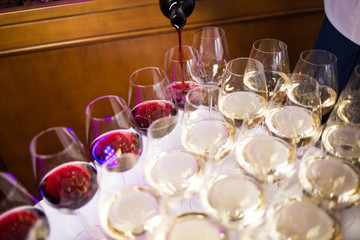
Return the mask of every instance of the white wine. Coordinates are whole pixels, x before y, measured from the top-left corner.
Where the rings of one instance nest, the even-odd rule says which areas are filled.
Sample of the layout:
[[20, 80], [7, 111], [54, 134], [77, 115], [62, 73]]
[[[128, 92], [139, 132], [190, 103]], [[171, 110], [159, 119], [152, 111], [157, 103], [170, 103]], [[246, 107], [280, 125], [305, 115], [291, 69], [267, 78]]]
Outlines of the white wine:
[[309, 144], [318, 133], [317, 131], [321, 124], [320, 118], [315, 114], [311, 111], [299, 106], [284, 106], [280, 108], [274, 108], [269, 111], [266, 116], [265, 121], [266, 124], [271, 133], [285, 140], [298, 147], [301, 147]]
[[324, 240], [331, 240], [340, 239], [341, 235], [341, 231], [339, 223], [336, 219], [325, 210], [317, 205], [317, 204], [310, 199], [306, 198], [295, 198], [291, 199], [285, 200], [283, 204], [277, 207], [272, 218], [272, 227], [271, 234], [274, 239], [289, 239]]
[[230, 153], [233, 148], [234, 143], [235, 139], [235, 131], [233, 127], [223, 121], [217, 120], [202, 120], [197, 122], [196, 122], [182, 130], [182, 142], [185, 148], [190, 151], [196, 154], [206, 157], [210, 156], [216, 161], [220, 160]]
[[342, 119], [345, 123], [360, 124], [360, 99], [353, 99], [349, 100], [345, 100], [339, 105], [337, 113], [341, 120]]
[[319, 108], [321, 103], [320, 95], [320, 91], [317, 91], [316, 87], [311, 84], [299, 82], [296, 82], [291, 84], [288, 88], [288, 90], [287, 95], [289, 100], [294, 103], [301, 106], [314, 109], [315, 108]]
[[228, 94], [224, 97], [220, 99], [219, 104], [219, 108], [225, 118], [234, 119], [236, 126], [241, 127], [245, 118], [248, 118], [247, 126], [253, 127], [262, 121], [264, 117], [267, 107], [267, 103], [265, 99], [261, 96], [251, 92], [247, 92], [239, 91], [237, 92], [233, 92]]
[[326, 150], [332, 154], [338, 157], [346, 159], [357, 164], [360, 159], [360, 128], [358, 125], [344, 124], [337, 124], [333, 125], [330, 125], [325, 128], [322, 137], [322, 142]]
[[321, 109], [322, 115], [324, 115], [331, 111], [335, 104], [336, 103], [337, 95], [336, 91], [329, 87], [324, 85], [321, 85], [319, 89], [320, 90], [321, 104]]
[[153, 192], [146, 188], [134, 187], [124, 189], [116, 193], [102, 203], [100, 211], [100, 223], [106, 234], [115, 239], [133, 239], [137, 236], [149, 231], [158, 225], [161, 221], [160, 212], [160, 205], [159, 196], [155, 195]]
[[241, 141], [236, 147], [236, 157], [239, 164], [245, 171], [261, 182], [266, 183], [271, 183], [276, 182], [284, 178], [288, 172], [292, 170], [294, 166], [296, 155], [295, 148], [285, 141], [274, 136], [260, 135], [256, 136], [248, 137]]
[[149, 166], [145, 166], [145, 175], [148, 183], [160, 193], [160, 195], [169, 195], [178, 198], [188, 198], [200, 189], [203, 174], [204, 160], [205, 159], [200, 156], [184, 150], [173, 150], [171, 151], [163, 152], [151, 158]]
[[202, 198], [203, 204], [209, 213], [213, 215], [223, 222], [227, 227], [235, 229], [248, 224], [262, 216], [265, 205], [265, 192], [260, 184], [252, 179], [237, 175], [229, 175], [227, 176], [221, 176], [211, 184]]
[[167, 233], [166, 240], [197, 240], [201, 239], [212, 240], [227, 240], [228, 238], [226, 229], [219, 224], [210, 219], [207, 215], [200, 213], [191, 212], [191, 213], [184, 214], [176, 217], [173, 224], [169, 228]]
[[303, 189], [307, 195], [319, 200], [325, 206], [331, 209], [343, 209], [351, 206], [360, 201], [360, 170], [348, 162], [338, 158], [328, 155], [324, 156], [311, 156], [304, 160], [303, 158], [299, 173], [299, 181]]

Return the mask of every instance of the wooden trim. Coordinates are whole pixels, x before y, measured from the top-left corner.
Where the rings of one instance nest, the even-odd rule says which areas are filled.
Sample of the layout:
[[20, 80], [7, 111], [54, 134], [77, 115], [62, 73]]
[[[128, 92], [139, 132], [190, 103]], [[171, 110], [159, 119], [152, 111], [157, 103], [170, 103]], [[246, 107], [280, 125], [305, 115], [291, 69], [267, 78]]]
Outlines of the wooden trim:
[[[51, 6], [43, 8], [29, 9], [14, 12], [0, 13], [0, 57], [81, 45], [156, 34], [174, 31], [168, 20], [162, 14], [158, 5], [158, 0], [90, 0], [71, 4]], [[193, 15], [189, 19], [184, 31], [211, 25], [220, 25], [262, 20], [293, 15], [318, 13], [323, 11], [323, 5], [321, 0], [308, 0], [300, 1], [277, 0], [269, 4], [267, 0], [242, 1], [230, 0], [222, 0], [220, 9], [218, 0], [197, 0]]]

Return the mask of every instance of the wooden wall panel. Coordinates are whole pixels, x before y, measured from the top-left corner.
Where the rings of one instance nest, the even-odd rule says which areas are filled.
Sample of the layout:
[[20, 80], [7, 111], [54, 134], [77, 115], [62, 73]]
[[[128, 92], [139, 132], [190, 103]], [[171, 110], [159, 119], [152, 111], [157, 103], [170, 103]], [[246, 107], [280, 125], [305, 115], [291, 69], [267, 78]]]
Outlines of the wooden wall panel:
[[[150, 66], [162, 66], [164, 52], [169, 48], [177, 45], [177, 34], [162, 15], [155, 0], [130, 1], [120, 0], [96, 0], [57, 8], [34, 10], [29, 13], [24, 11], [0, 14], [0, 80], [1, 84], [0, 97], [1, 118], [0, 131], [0, 158], [5, 162], [7, 169], [15, 175], [33, 194], [38, 195], [32, 175], [31, 161], [28, 146], [32, 137], [46, 128], [56, 126], [65, 126], [73, 128], [76, 134], [85, 142], [85, 108], [90, 101], [98, 97], [109, 94], [116, 94], [127, 100], [128, 80], [131, 73], [139, 68]], [[195, 29], [206, 26], [219, 26], [225, 29], [232, 58], [248, 55], [253, 41], [267, 37], [280, 39], [288, 44], [291, 65], [294, 65], [301, 51], [312, 48], [324, 16], [321, 0], [294, 1], [280, 0], [269, 1], [201, 0], [197, 2], [194, 13], [189, 19], [183, 33], [183, 43], [190, 46]], [[145, 29], [144, 22], [151, 27]], [[107, 3], [100, 7], [97, 3]]]

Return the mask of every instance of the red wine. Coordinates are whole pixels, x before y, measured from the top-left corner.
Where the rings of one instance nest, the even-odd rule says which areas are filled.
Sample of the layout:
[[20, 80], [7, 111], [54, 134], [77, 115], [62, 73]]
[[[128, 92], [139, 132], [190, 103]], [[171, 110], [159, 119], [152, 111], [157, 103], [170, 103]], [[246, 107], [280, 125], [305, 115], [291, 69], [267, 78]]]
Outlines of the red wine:
[[154, 101], [149, 101], [143, 102], [134, 107], [132, 111], [132, 114], [136, 122], [141, 130], [146, 130], [150, 126], [152, 122], [163, 117], [169, 116], [173, 116], [177, 114], [177, 109], [174, 104], [168, 101], [162, 100], [152, 100]]
[[184, 77], [182, 64], [183, 60], [182, 46], [181, 33], [186, 23], [187, 17], [189, 17], [193, 11], [195, 6], [195, 0], [159, 0], [160, 8], [164, 16], [165, 16], [170, 19], [171, 23], [175, 28], [176, 29], [178, 34], [179, 50], [179, 59], [181, 66], [181, 78], [183, 85], [184, 83]]
[[57, 208], [76, 209], [81, 207], [91, 200], [98, 188], [98, 185], [96, 177], [96, 171], [94, 167], [88, 163], [84, 162], [70, 162], [61, 165], [50, 171], [44, 178], [40, 184], [40, 194], [51, 204]]
[[15, 239], [13, 240], [20, 239], [18, 240], [26, 239], [31, 229], [37, 221], [41, 221], [40, 227], [38, 226], [42, 236], [38, 236], [38, 239], [45, 239], [49, 232], [49, 224], [45, 215], [42, 211], [33, 207], [27, 206], [19, 207], [10, 210], [0, 215], [0, 239]]
[[166, 94], [168, 95], [173, 94], [171, 95], [175, 97], [175, 100], [179, 107], [183, 108], [185, 103], [185, 98], [188, 92], [192, 89], [199, 86], [197, 83], [188, 81], [190, 82], [185, 82], [183, 83], [179, 82], [175, 82], [170, 85], [166, 90]]
[[106, 133], [102, 135], [95, 139], [90, 148], [91, 149], [91, 153], [94, 159], [101, 164], [106, 164], [109, 166], [116, 166], [120, 164], [118, 161], [120, 155], [127, 153], [132, 153], [136, 155], [141, 155], [143, 146], [142, 141], [141, 135], [135, 132], [130, 131], [126, 130], [115, 130]]

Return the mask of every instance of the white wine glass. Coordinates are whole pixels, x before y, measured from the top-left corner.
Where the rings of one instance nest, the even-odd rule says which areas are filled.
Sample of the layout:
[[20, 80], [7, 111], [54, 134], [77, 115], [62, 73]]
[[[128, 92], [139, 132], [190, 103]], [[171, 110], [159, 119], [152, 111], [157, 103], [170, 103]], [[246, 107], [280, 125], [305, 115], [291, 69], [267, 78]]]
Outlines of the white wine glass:
[[141, 183], [132, 185], [132, 186], [123, 187], [116, 183], [119, 179], [117, 174], [107, 174], [110, 172], [101, 171], [99, 181], [100, 186], [99, 209], [99, 218], [101, 226], [105, 233], [112, 239], [150, 239], [146, 237], [160, 224], [162, 218], [161, 207], [161, 198], [157, 193], [147, 186], [142, 185]]
[[132, 73], [129, 80], [130, 82], [128, 98], [128, 105], [134, 118], [138, 128], [145, 134], [147, 129], [153, 121], [163, 117], [178, 114], [178, 107], [175, 96], [172, 91], [166, 91], [170, 83], [169, 79], [166, 74], [165, 70], [157, 67], [145, 67], [147, 68], [142, 68]]
[[360, 129], [359, 125], [360, 121], [360, 110], [359, 106], [360, 100], [360, 64], [354, 70], [348, 82], [340, 96], [337, 103], [326, 122], [326, 125], [321, 138], [323, 148], [329, 153], [335, 156], [346, 160], [358, 166], [360, 161]]
[[185, 101], [185, 97], [189, 90], [195, 87], [199, 86], [199, 84], [203, 84], [202, 75], [203, 77], [203, 71], [200, 67], [200, 57], [199, 53], [197, 49], [191, 46], [185, 45], [181, 45], [181, 51], [179, 46], [173, 47], [167, 50], [164, 55], [164, 68], [171, 83], [168, 91], [172, 91], [175, 96], [177, 104], [181, 108], [183, 108]]
[[17, 181], [13, 175], [7, 172], [0, 172], [0, 239], [15, 239], [24, 240], [28, 239], [35, 240], [42, 240], [49, 239], [50, 226], [45, 212], [39, 207], [37, 199], [33, 196]]
[[337, 61], [337, 57], [332, 53], [325, 50], [315, 49], [311, 49], [302, 52], [296, 64], [292, 73], [303, 74], [307, 75], [312, 77], [318, 81], [322, 107], [322, 114], [325, 115], [331, 111], [335, 104], [337, 99], [338, 91], [338, 82]]
[[86, 135], [88, 148], [91, 155], [97, 164], [105, 164], [111, 167], [116, 167], [118, 171], [125, 171], [131, 168], [137, 164], [142, 153], [143, 147], [142, 137], [140, 132], [136, 126], [135, 121], [125, 100], [118, 96], [112, 95], [106, 95], [93, 100], [86, 106]]
[[271, 239], [304, 239], [308, 240], [329, 239], [341, 239], [342, 229], [340, 223], [336, 216], [335, 216], [310, 198], [302, 197], [294, 197], [283, 199], [276, 204], [267, 221], [269, 226], [268, 229]]
[[298, 178], [304, 194], [312, 198], [325, 208], [326, 208], [332, 211], [337, 211], [346, 209], [358, 204], [360, 201], [360, 169], [349, 162], [325, 152], [319, 148], [312, 147], [304, 155], [300, 163]]
[[187, 95], [181, 125], [181, 141], [185, 148], [189, 151], [214, 161], [219, 161], [229, 154], [232, 151], [235, 139], [235, 124], [232, 118], [225, 119], [219, 108], [219, 100], [227, 94], [223, 89], [213, 85], [203, 85], [189, 91]]
[[200, 193], [201, 204], [204, 209], [204, 211], [232, 231], [237, 231], [242, 230], [254, 222], [261, 221], [266, 209], [266, 194], [265, 190], [260, 182], [253, 178], [244, 174], [236, 164], [236, 160], [234, 156], [231, 155], [222, 161], [215, 162], [213, 161], [207, 161], [205, 168], [205, 183]]
[[147, 134], [147, 143], [145, 157], [145, 176], [146, 182], [168, 201], [180, 202], [189, 199], [200, 190], [203, 182], [204, 166], [205, 158], [185, 149], [181, 142], [181, 124], [178, 120], [178, 116], [169, 116], [157, 120], [150, 125]]
[[296, 155], [296, 146], [293, 145], [281, 138], [268, 133], [267, 129], [262, 126], [257, 126], [258, 129], [254, 129], [250, 131], [243, 130], [242, 134], [237, 139], [235, 145], [235, 154], [237, 162], [243, 171], [265, 185], [276, 183], [287, 177], [291, 173], [295, 166]]
[[204, 71], [203, 80], [204, 84], [211, 84], [219, 86], [221, 85], [222, 79], [225, 69], [226, 64], [230, 59], [230, 54], [226, 37], [224, 28], [216, 27], [213, 26], [201, 28], [196, 30], [194, 34], [192, 45], [194, 47], [199, 51], [200, 55], [200, 68]]
[[237, 128], [242, 126], [245, 118], [247, 118], [247, 123], [249, 127], [253, 127], [262, 122], [264, 118], [268, 105], [267, 100], [268, 92], [262, 63], [255, 59], [242, 57], [240, 58], [233, 59], [227, 63], [222, 85], [222, 89], [228, 94], [220, 99], [219, 106], [221, 111], [225, 117], [234, 119]]
[[287, 44], [281, 40], [269, 38], [263, 38], [255, 41], [252, 46], [249, 56], [251, 58], [253, 58], [259, 61], [263, 64], [266, 81], [267, 87], [269, 93], [269, 97], [271, 97], [274, 91], [275, 87], [279, 82], [284, 85], [289, 81], [287, 76], [290, 72], [290, 61], [289, 61]]
[[322, 130], [321, 121], [321, 103], [318, 82], [309, 76], [297, 74], [290, 74], [289, 76], [290, 82], [286, 88], [286, 95], [284, 98], [282, 90], [278, 91], [276, 87], [274, 94], [269, 103], [269, 108], [265, 118], [265, 124], [272, 135], [279, 137], [287, 141], [292, 145], [296, 146], [299, 155], [303, 151], [305, 146], [313, 144], [319, 139]]

